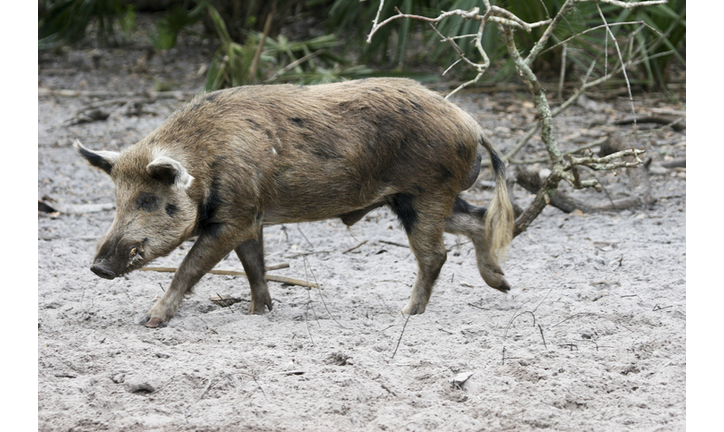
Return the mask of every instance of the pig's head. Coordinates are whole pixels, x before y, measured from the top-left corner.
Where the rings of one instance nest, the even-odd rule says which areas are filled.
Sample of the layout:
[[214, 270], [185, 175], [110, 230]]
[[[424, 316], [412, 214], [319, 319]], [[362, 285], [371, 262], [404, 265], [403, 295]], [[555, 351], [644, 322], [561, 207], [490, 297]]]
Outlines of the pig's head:
[[140, 268], [156, 257], [167, 255], [192, 234], [196, 223], [198, 208], [188, 194], [194, 179], [180, 161], [162, 151], [152, 152], [139, 146], [134, 146], [121, 153], [106, 151], [91, 151], [76, 140], [75, 148], [89, 163], [110, 175], [116, 187], [116, 214], [111, 228], [100, 242], [91, 270], [100, 277], [111, 279]]

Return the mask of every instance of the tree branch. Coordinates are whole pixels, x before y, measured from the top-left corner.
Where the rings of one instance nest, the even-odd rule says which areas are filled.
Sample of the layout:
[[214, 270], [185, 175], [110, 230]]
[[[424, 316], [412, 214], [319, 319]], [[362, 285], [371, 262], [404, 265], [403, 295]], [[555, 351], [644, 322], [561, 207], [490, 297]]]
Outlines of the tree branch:
[[[571, 152], [564, 154], [560, 151], [554, 135], [552, 118], [574, 103], [586, 89], [606, 80], [616, 73], [623, 72], [632, 105], [633, 100], [626, 70], [635, 61], [624, 59], [622, 52], [598, 4], [599, 15], [603, 21], [602, 26], [613, 39], [618, 56], [618, 62], [611, 73], [606, 70], [605, 76], [592, 81], [587, 81], [596, 63], [592, 63], [581, 85], [572, 96], [554, 111], [550, 107], [544, 90], [531, 68], [532, 63], [544, 50], [555, 30], [575, 4], [590, 0], [567, 0], [553, 18], [535, 23], [529, 24], [507, 10], [490, 4], [490, 0], [482, 0], [486, 11], [481, 15], [478, 7], [465, 11], [460, 9], [441, 13], [436, 18], [403, 13], [396, 8], [397, 14], [379, 23], [385, 0], [382, 0], [367, 40], [368, 44], [378, 29], [394, 20], [404, 18], [428, 22], [444, 41], [451, 45], [460, 58], [445, 71], [462, 62], [477, 71], [475, 78], [462, 84], [448, 94], [448, 98], [463, 88], [478, 81], [491, 63], [481, 43], [485, 24], [489, 22], [495, 23], [521, 78], [533, 97], [539, 116], [538, 125], [531, 129], [508, 157], [512, 158], [538, 130], [546, 148], [551, 165], [551, 172], [542, 183], [533, 201], [516, 220], [514, 235], [523, 232], [551, 201], [555, 195], [560, 181], [565, 180], [575, 188], [601, 188], [596, 179], [581, 179], [578, 167], [585, 166], [595, 170], [610, 170], [640, 166], [643, 150], [633, 149], [623, 149], [612, 154], [601, 156], [573, 156]], [[443, 35], [435, 25], [452, 16], [458, 16], [465, 20], [475, 20], [481, 22], [476, 35], [466, 35], [455, 38]], [[525, 58], [518, 52], [513, 35], [515, 28], [530, 32], [533, 27], [548, 25], [541, 36]], [[474, 37], [476, 49], [482, 57], [482, 62], [476, 62], [468, 58], [455, 41], [463, 37]], [[627, 9], [637, 7], [664, 4], [666, 0], [627, 2], [616, 0], [592, 0], [597, 3], [601, 2]], [[571, 39], [567, 39], [561, 43], [566, 43]]]

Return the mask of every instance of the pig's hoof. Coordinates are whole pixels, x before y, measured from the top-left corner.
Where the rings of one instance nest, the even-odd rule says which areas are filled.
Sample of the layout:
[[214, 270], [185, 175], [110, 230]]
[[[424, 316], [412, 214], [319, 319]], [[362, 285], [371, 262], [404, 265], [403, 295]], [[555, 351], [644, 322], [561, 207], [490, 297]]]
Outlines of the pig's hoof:
[[422, 305], [418, 304], [408, 303], [408, 305], [401, 311], [403, 315], [415, 315], [424, 313], [425, 309], [426, 309], [426, 305]]
[[504, 273], [499, 267], [495, 266], [494, 267], [483, 267], [480, 272], [482, 277], [486, 283], [489, 286], [506, 294], [511, 288], [509, 284], [504, 277]]
[[151, 317], [145, 324], [145, 327], [150, 328], [156, 328], [160, 326], [163, 322], [160, 318], [155, 317]]
[[493, 287], [494, 288], [504, 293], [505, 293], [509, 292], [511, 288], [507, 281], [503, 278], [501, 278], [501, 280], [498, 285]]
[[272, 310], [273, 306], [272, 300], [268, 292], [252, 299], [249, 309], [249, 314], [264, 314], [267, 308], [270, 312]]
[[511, 288], [509, 284], [506, 279], [502, 277], [502, 272], [499, 274], [495, 274], [495, 278], [490, 278], [485, 282], [491, 287], [504, 293], [509, 292]]
[[265, 312], [265, 306], [263, 305], [260, 307], [253, 304], [249, 306], [249, 312], [250, 314], [259, 315], [263, 315]]

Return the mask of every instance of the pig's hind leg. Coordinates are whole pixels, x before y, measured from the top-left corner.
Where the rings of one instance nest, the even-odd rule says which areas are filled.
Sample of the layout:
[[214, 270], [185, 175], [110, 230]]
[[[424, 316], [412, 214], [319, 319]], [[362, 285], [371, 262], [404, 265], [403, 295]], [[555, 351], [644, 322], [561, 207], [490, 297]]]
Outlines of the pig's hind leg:
[[251, 303], [249, 308], [249, 312], [255, 314], [263, 314], [266, 308], [272, 311], [272, 301], [265, 278], [265, 268], [262, 227], [258, 231], [258, 235], [256, 239], [248, 240], [236, 247], [235, 251], [241, 262], [247, 275], [251, 291]]
[[485, 222], [485, 217], [486, 209], [482, 207], [477, 207], [470, 204], [457, 196], [452, 213], [445, 222], [445, 231], [449, 233], [464, 235], [471, 239], [475, 249], [478, 268], [481, 275], [485, 282], [491, 287], [506, 293], [511, 289], [504, 277], [504, 274], [500, 267], [496, 256], [490, 252], [490, 248], [488, 242], [489, 235], [486, 235]]
[[407, 233], [411, 248], [416, 258], [418, 265], [418, 272], [408, 304], [402, 311], [403, 314], [420, 314], [424, 312], [431, 296], [433, 286], [447, 257], [443, 239], [443, 232], [445, 217], [450, 214], [451, 202], [443, 197], [439, 199], [432, 196], [412, 196], [405, 194], [398, 194], [390, 199], [390, 207], [396, 213]]

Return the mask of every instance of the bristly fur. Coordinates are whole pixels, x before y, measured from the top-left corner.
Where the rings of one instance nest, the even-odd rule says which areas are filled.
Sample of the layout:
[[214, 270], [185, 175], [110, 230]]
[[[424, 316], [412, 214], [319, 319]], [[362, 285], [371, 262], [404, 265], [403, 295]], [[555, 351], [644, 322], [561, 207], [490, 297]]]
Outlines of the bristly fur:
[[[169, 253], [193, 234], [198, 237], [164, 294], [148, 312], [147, 326], [157, 326], [169, 320], [198, 280], [230, 252], [235, 250], [248, 274], [251, 290], [250, 313], [262, 313], [273, 306], [264, 276], [263, 225], [340, 218], [347, 226], [356, 223], [368, 212], [387, 204], [401, 220], [419, 267], [410, 300], [402, 312], [410, 315], [424, 312], [434, 284], [446, 259], [443, 231], [465, 234], [472, 239], [481, 276], [491, 286], [504, 292], [510, 289], [496, 260], [512, 239], [512, 211], [505, 184], [505, 166], [498, 152], [484, 137], [482, 129], [468, 113], [411, 79], [379, 78], [314, 86], [268, 85], [237, 87], [198, 96], [140, 142], [121, 152], [94, 152], [77, 145], [82, 157], [111, 176], [116, 186], [117, 211], [113, 225], [99, 247], [93, 269], [99, 276], [113, 278], [122, 273], [129, 257], [139, 264]], [[458, 193], [474, 184], [480, 170], [480, 144], [490, 153], [496, 180], [495, 194], [487, 210], [471, 206], [460, 199]]]

